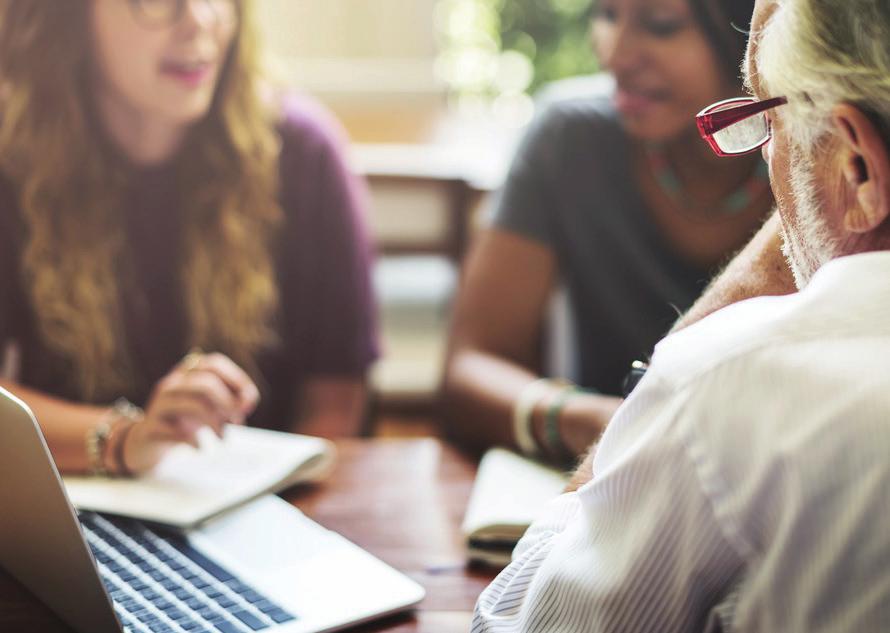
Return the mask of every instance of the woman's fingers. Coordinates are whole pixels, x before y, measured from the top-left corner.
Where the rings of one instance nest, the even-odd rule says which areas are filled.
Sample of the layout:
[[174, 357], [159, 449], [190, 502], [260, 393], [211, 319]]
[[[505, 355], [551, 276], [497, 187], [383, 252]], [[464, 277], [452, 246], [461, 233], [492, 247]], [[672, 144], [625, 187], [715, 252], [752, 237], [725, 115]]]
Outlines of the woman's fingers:
[[201, 401], [212, 412], [224, 422], [234, 421], [239, 422], [243, 416], [238, 398], [228, 388], [213, 372], [201, 369], [186, 373], [182, 375], [169, 386], [169, 394], [179, 397], [193, 398]]
[[230, 421], [240, 422], [243, 417], [239, 407], [239, 402], [231, 392], [213, 373], [200, 370], [187, 372], [177, 372], [170, 375], [159, 383], [155, 394], [146, 411], [146, 417], [151, 419], [176, 422], [182, 418], [197, 421], [198, 426], [208, 426], [221, 438], [225, 424]]
[[175, 443], [184, 442], [198, 448], [197, 434], [203, 426], [210, 427], [218, 437], [222, 437], [227, 423], [243, 424], [247, 414], [255, 408], [259, 398], [259, 391], [248, 375], [226, 356], [219, 354], [202, 354], [198, 352], [191, 352], [165, 377], [157, 385], [145, 412], [145, 438], [158, 443]]
[[204, 355], [198, 364], [196, 369], [212, 373], [232, 392], [237, 399], [240, 412], [245, 416], [254, 410], [259, 400], [259, 390], [246, 372], [225, 355], [217, 353]]
[[210, 427], [218, 437], [222, 437], [225, 421], [223, 416], [203, 398], [196, 398], [193, 394], [186, 392], [167, 392], [158, 399], [157, 405], [146, 413], [146, 419], [156, 426], [156, 435], [170, 441], [185, 441], [195, 446], [197, 432], [204, 426]]

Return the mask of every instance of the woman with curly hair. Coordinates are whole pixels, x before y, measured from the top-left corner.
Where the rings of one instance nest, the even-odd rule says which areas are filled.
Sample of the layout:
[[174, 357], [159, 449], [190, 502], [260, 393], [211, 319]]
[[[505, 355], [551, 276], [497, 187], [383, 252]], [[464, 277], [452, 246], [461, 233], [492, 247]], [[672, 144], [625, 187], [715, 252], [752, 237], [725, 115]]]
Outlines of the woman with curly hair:
[[258, 425], [328, 436], [356, 433], [365, 401], [365, 373], [377, 354], [374, 308], [369, 281], [370, 254], [362, 221], [363, 191], [344, 166], [336, 129], [320, 109], [304, 99], [275, 94], [260, 81], [259, 54], [248, 0], [0, 0], [0, 295], [0, 346], [16, 346], [20, 365], [15, 380], [0, 381], [34, 408], [60, 469], [124, 474], [145, 472], [176, 442], [196, 443], [196, 431], [206, 425], [221, 435], [225, 423], [249, 421]]

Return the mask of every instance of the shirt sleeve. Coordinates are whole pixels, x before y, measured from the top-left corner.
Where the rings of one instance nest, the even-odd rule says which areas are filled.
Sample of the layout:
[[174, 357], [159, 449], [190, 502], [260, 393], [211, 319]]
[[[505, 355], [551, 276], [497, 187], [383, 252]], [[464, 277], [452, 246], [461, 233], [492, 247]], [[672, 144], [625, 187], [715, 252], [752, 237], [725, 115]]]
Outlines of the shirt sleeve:
[[379, 353], [377, 312], [371, 280], [373, 252], [366, 224], [368, 197], [364, 183], [350, 171], [344, 159], [340, 137], [332, 122], [325, 123], [322, 119], [313, 140], [313, 167], [318, 179], [313, 185], [317, 192], [314, 201], [317, 208], [313, 212], [311, 244], [303, 244], [313, 252], [311, 291], [306, 298], [311, 301], [308, 346], [298, 351], [302, 357], [300, 364], [308, 376], [362, 377]]
[[729, 592], [742, 566], [741, 559], [727, 541], [720, 523], [715, 519], [681, 437], [670, 431], [675, 419], [682, 414], [682, 404], [672, 401], [667, 410], [653, 401], [651, 408], [637, 398], [625, 405], [604, 436], [593, 464], [595, 477], [576, 493], [567, 495], [551, 507], [551, 515], [532, 528], [514, 552], [514, 560], [481, 595], [474, 614], [473, 633], [523, 631], [539, 633], [573, 631], [702, 631], [714, 608]]
[[558, 198], [556, 190], [558, 184], [553, 181], [552, 174], [558, 171], [559, 150], [561, 143], [562, 116], [557, 106], [551, 106], [536, 118], [525, 135], [514, 157], [505, 183], [496, 196], [493, 206], [490, 210], [489, 223], [493, 227], [510, 231], [550, 246], [553, 242], [553, 231], [548, 211]]

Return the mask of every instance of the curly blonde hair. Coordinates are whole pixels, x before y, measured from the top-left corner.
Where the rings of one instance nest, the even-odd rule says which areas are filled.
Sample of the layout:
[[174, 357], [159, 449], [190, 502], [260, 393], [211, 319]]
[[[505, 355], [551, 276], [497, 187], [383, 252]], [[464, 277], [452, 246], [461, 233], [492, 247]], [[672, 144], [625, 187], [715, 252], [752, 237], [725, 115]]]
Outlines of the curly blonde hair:
[[[26, 232], [21, 267], [42, 337], [49, 349], [70, 363], [77, 389], [85, 401], [101, 401], [132, 389], [135, 374], [124, 343], [119, 296], [127, 256], [121, 198], [129, 174], [100, 142], [88, 84], [91, 61], [89, 3], [85, 0], [0, 0], [0, 168], [16, 188]], [[249, 0], [237, 0], [238, 25], [209, 114], [191, 129], [188, 142], [178, 157], [177, 179], [183, 200], [184, 254], [181, 292], [187, 312], [190, 345], [223, 351], [254, 374], [256, 353], [276, 341], [272, 324], [279, 302], [269, 242], [283, 214], [277, 200], [279, 140], [275, 127], [277, 113], [266, 105], [260, 93], [260, 55]]]

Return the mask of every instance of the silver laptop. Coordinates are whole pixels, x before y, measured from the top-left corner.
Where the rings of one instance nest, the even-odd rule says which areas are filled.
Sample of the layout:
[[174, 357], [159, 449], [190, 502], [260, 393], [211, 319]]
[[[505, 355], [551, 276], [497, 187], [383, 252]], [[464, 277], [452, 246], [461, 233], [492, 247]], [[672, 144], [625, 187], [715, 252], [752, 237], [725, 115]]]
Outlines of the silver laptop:
[[237, 632], [310, 633], [335, 630], [409, 608], [425, 597], [423, 588], [342, 537], [317, 525], [282, 499], [266, 496], [187, 534], [171, 532], [135, 520], [87, 512], [78, 513], [72, 508], [38, 425], [27, 406], [0, 387], [0, 564], [79, 633]]

